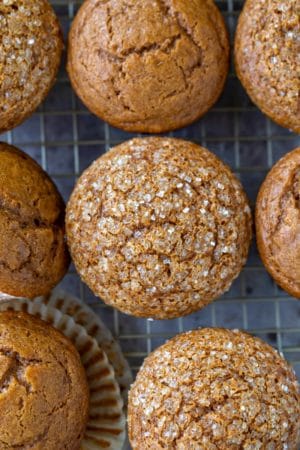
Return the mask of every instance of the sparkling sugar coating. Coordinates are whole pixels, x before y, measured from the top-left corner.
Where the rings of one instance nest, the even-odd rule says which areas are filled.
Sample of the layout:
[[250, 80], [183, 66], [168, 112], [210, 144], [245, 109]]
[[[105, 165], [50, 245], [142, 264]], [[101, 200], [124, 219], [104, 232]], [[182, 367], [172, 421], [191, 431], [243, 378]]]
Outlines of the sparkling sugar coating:
[[266, 114], [279, 124], [289, 128], [296, 132], [300, 133], [300, 100], [299, 96], [300, 88], [300, 7], [299, 0], [247, 0], [239, 20], [236, 36], [235, 49], [235, 56], [237, 73], [251, 98], [262, 110]]
[[300, 436], [300, 401], [299, 388], [293, 371], [274, 349], [259, 339], [237, 330], [233, 331], [222, 329], [203, 329], [179, 335], [156, 350], [146, 359], [129, 394], [128, 424], [130, 441], [134, 450], [239, 450], [280, 450], [284, 449], [297, 450]]
[[93, 163], [82, 175], [72, 195], [67, 208], [67, 233], [69, 246], [77, 269], [83, 279], [95, 293], [108, 303], [127, 313], [142, 317], [165, 318], [178, 317], [199, 309], [226, 291], [245, 263], [251, 237], [251, 215], [247, 200], [239, 182], [226, 166], [209, 151], [189, 142], [166, 138], [132, 139], [116, 147]]
[[63, 45], [59, 25], [53, 10], [46, 0], [2, 0], [0, 4], [0, 133], [12, 128], [20, 123], [35, 110], [44, 98], [52, 85], [58, 69]]

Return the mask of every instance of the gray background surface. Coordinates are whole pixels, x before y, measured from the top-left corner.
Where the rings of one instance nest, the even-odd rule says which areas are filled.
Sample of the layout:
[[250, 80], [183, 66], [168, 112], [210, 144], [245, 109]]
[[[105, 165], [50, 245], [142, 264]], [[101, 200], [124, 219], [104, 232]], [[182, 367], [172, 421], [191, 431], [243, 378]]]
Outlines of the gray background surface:
[[[80, 297], [97, 311], [120, 340], [121, 345], [134, 371], [138, 369], [147, 353], [178, 332], [204, 326], [219, 326], [233, 328], [241, 328], [251, 331], [282, 351], [287, 359], [291, 361], [300, 379], [300, 301], [291, 298], [276, 286], [263, 267], [253, 242], [247, 266], [228, 292], [220, 299], [201, 311], [184, 318], [168, 321], [152, 321], [126, 316], [106, 306], [81, 283], [72, 265], [68, 274], [62, 282], [61, 287]], [[21, 126], [11, 132], [2, 135], [1, 139], [20, 147], [36, 159], [50, 174], [67, 200], [77, 177], [90, 163], [113, 145], [129, 138], [134, 135], [114, 129], [90, 114], [72, 92], [64, 67], [64, 60], [57, 83], [44, 103], [34, 115]], [[203, 118], [193, 125], [172, 133], [176, 137], [187, 138], [207, 147], [231, 166], [244, 185], [253, 206], [260, 185], [270, 167], [285, 153], [300, 145], [300, 138], [270, 121], [252, 104], [231, 69], [224, 93], [213, 109]], [[69, 0], [51, 0], [59, 17], [66, 37], [73, 16], [82, 2]], [[233, 37], [239, 12], [244, 2], [240, 0], [218, 0], [218, 4], [224, 16]]]

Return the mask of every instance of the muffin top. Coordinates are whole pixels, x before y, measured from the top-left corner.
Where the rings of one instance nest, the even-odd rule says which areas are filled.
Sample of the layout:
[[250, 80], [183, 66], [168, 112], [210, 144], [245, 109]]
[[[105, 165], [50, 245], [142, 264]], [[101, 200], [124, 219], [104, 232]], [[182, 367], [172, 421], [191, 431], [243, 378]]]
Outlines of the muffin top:
[[44, 449], [51, 450], [65, 449], [74, 450], [79, 449], [88, 417], [89, 395], [85, 374], [78, 354], [75, 348], [69, 340], [59, 332], [44, 322], [26, 313], [6, 312], [0, 312], [0, 403], [1, 407], [0, 428], [1, 449], [8, 450], [14, 448], [40, 450]]
[[179, 335], [156, 350], [146, 359], [129, 394], [128, 420], [129, 424], [129, 437], [134, 450], [158, 450], [162, 449], [193, 450], [202, 448], [226, 450], [231, 449], [282, 449], [297, 450], [300, 436], [300, 398], [298, 385], [293, 371], [274, 349], [259, 339], [237, 330], [213, 329], [202, 329]]
[[64, 240], [64, 202], [52, 181], [36, 162], [23, 152], [5, 143], [0, 143], [0, 200], [1, 204], [0, 215], [0, 291], [11, 295], [28, 297], [32, 297], [48, 293], [58, 282], [66, 272], [69, 262], [68, 252]]
[[89, 287], [106, 302], [129, 314], [146, 317], [165, 318], [177, 317], [197, 310], [227, 290], [245, 262], [251, 237], [251, 215], [247, 200], [239, 182], [228, 168], [215, 156], [207, 150], [187, 141], [167, 138], [147, 138], [128, 141], [114, 148], [94, 162], [81, 176], [70, 199], [67, 209], [66, 223], [68, 242], [76, 268]]
[[238, 75], [251, 98], [259, 107], [266, 114], [276, 122], [299, 133], [300, 129], [300, 114], [299, 101], [300, 79], [299, 75], [300, 57], [299, 45], [300, 25], [299, 4], [298, 0], [291, 0], [287, 1], [277, 0], [268, 1], [264, 0], [246, 0], [245, 5], [239, 20], [236, 36], [235, 49], [236, 67]]
[[18, 125], [37, 108], [46, 95], [54, 80], [59, 66], [63, 44], [59, 24], [51, 5], [45, 0], [6, 0], [0, 2], [0, 133]]
[[155, 133], [178, 128], [188, 124], [200, 117], [214, 104], [222, 91], [228, 70], [229, 54], [229, 42], [224, 22], [220, 12], [212, 0], [113, 0], [102, 2], [95, 0], [86, 0], [80, 9], [73, 23], [69, 39], [68, 70], [73, 85], [77, 93], [91, 111], [114, 126], [130, 131]]
[[258, 247], [263, 261], [267, 269], [278, 284], [293, 296], [300, 298], [300, 148], [298, 148], [289, 153], [276, 163], [267, 176], [260, 190], [256, 207], [256, 230]]

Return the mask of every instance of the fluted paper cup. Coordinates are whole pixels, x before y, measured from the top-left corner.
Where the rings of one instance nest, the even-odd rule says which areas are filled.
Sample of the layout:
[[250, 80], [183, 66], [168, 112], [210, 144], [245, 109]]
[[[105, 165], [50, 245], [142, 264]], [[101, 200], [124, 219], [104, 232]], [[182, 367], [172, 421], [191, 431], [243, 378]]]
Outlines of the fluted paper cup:
[[0, 311], [12, 310], [13, 311], [23, 311], [38, 317], [51, 325], [60, 331], [71, 340], [78, 351], [80, 355], [82, 363], [85, 369], [90, 390], [90, 411], [85, 435], [81, 445], [81, 450], [97, 450], [101, 449], [118, 450], [122, 449], [125, 440], [126, 430], [125, 432], [126, 423], [123, 408], [123, 402], [113, 368], [109, 362], [105, 352], [94, 338], [90, 336], [85, 328], [74, 321], [74, 319], [68, 315], [64, 314], [59, 310], [43, 303], [19, 298], [2, 298], [0, 305]]

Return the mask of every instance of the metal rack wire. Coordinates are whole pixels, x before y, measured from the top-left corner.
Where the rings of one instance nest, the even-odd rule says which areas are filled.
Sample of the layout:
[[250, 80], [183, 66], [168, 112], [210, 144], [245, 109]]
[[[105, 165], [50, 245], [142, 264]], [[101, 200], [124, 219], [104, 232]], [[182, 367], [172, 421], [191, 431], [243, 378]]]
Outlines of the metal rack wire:
[[[119, 339], [133, 370], [137, 371], [145, 356], [168, 338], [182, 331], [202, 326], [221, 326], [246, 329], [261, 337], [284, 353], [285, 357], [292, 362], [300, 379], [300, 302], [292, 299], [275, 285], [263, 267], [253, 244], [247, 266], [229, 292], [208, 307], [188, 317], [169, 321], [155, 321], [131, 318], [103, 305], [80, 281], [73, 266], [61, 284], [63, 288], [79, 296], [101, 314]], [[77, 176], [97, 157], [115, 144], [132, 136], [111, 127], [92, 116], [77, 99], [72, 91], [63, 67], [56, 85], [38, 112], [23, 125], [0, 138], [18, 146], [33, 156], [50, 173], [67, 201]], [[285, 153], [300, 145], [300, 138], [274, 124], [259, 112], [251, 103], [232, 71], [229, 76], [225, 92], [215, 107], [202, 119], [190, 127], [174, 132], [173, 136], [187, 138], [206, 146], [229, 164], [240, 178], [253, 204], [260, 184], [271, 166]], [[73, 0], [51, 0], [59, 17], [66, 37], [71, 20], [82, 2]], [[223, 13], [233, 38], [237, 18], [244, 0], [217, 0], [218, 4]]]

